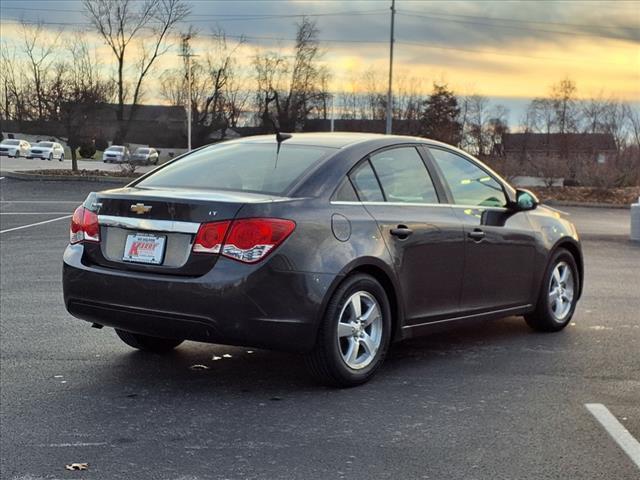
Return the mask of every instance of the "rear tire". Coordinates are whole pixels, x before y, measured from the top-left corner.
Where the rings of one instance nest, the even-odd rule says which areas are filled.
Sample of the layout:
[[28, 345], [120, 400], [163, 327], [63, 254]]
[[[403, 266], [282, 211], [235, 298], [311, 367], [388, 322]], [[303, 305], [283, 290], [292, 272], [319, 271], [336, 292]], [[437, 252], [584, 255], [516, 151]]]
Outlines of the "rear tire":
[[351, 387], [365, 383], [372, 377], [383, 362], [389, 346], [391, 333], [391, 309], [385, 290], [375, 278], [364, 274], [356, 274], [346, 279], [331, 297], [317, 335], [315, 348], [306, 356], [306, 363], [313, 377], [322, 384], [338, 387]]
[[172, 350], [184, 341], [181, 339], [168, 339], [149, 336], [125, 331], [119, 329], [115, 329], [116, 333], [121, 340], [128, 345], [134, 348], [155, 353], [165, 353]]
[[580, 290], [580, 280], [576, 261], [569, 251], [560, 248], [552, 255], [544, 275], [536, 308], [532, 313], [525, 315], [525, 321], [534, 330], [544, 332], [556, 332], [565, 328], [569, 323], [575, 311]]
[[60, 158], [59, 159], [60, 162], [63, 162], [64, 160], [64, 154], [61, 154]]

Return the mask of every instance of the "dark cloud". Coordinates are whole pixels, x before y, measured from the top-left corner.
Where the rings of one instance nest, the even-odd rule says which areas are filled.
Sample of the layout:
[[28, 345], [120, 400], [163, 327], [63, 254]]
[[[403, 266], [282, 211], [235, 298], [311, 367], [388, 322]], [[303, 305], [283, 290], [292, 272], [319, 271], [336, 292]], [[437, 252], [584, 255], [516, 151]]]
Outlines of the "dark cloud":
[[[561, 45], [579, 37], [591, 37], [619, 39], [640, 44], [640, 2], [522, 1], [515, 2], [501, 1], [478, 2], [474, 1], [421, 1], [399, 0], [397, 4], [398, 13], [396, 27], [398, 41], [419, 42], [455, 46], [473, 46], [477, 48], [490, 48], [511, 47], [535, 41]], [[228, 34], [288, 38], [294, 38], [296, 15], [315, 15], [323, 39], [338, 40], [387, 42], [389, 32], [389, 1], [318, 2], [278, 1], [207, 1], [191, 0], [192, 14], [189, 21], [204, 34], [222, 27]], [[2, 0], [2, 18], [74, 24], [82, 27], [87, 23], [79, 0]], [[325, 15], [343, 11], [344, 15]], [[328, 46], [341, 44], [334, 42], [327, 42]], [[249, 38], [250, 42], [262, 42]]]

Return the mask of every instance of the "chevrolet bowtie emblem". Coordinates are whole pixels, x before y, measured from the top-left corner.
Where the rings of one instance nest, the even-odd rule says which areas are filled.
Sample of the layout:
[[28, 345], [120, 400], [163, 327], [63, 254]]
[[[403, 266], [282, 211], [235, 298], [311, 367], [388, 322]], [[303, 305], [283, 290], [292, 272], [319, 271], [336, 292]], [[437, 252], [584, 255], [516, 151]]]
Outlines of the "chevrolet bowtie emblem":
[[138, 203], [130, 206], [130, 210], [135, 213], [140, 215], [148, 212], [152, 210], [152, 206], [147, 206], [142, 203]]

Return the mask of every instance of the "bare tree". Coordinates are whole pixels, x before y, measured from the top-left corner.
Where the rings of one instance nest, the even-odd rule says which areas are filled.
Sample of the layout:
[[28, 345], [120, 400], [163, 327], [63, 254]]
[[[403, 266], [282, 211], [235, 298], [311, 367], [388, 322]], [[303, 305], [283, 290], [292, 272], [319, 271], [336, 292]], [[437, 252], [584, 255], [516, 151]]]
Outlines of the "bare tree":
[[58, 105], [58, 120], [64, 125], [67, 133], [67, 144], [71, 152], [72, 170], [78, 170], [76, 150], [82, 143], [93, 140], [98, 132], [91, 131], [88, 118], [95, 115], [96, 107], [113, 99], [116, 88], [115, 81], [102, 79], [99, 73], [100, 69], [95, 53], [92, 53], [84, 36], [80, 35], [67, 45], [68, 60], [59, 64], [56, 70], [60, 72], [60, 87], [56, 101]]
[[488, 113], [489, 101], [487, 97], [477, 94], [468, 97], [468, 101], [469, 129], [468, 133], [471, 139], [471, 143], [476, 154], [482, 158], [487, 154], [489, 149], [486, 131], [486, 123], [488, 120]]
[[559, 134], [564, 134], [577, 131], [578, 123], [578, 111], [576, 97], [577, 88], [575, 82], [569, 78], [565, 78], [556, 84], [552, 85], [551, 90], [550, 99], [555, 111], [555, 123]]
[[[259, 113], [259, 121], [265, 128], [270, 123], [269, 105], [274, 104], [276, 118], [282, 130], [297, 131], [303, 130], [305, 121], [311, 113], [322, 108], [322, 100], [327, 93], [322, 91], [322, 70], [318, 64], [322, 54], [319, 47], [317, 24], [305, 17], [297, 26], [296, 43], [292, 63], [283, 56], [273, 52], [257, 55], [254, 60], [258, 90], [256, 101]], [[325, 77], [324, 85], [328, 84]]]
[[555, 127], [555, 113], [552, 102], [548, 99], [544, 98], [535, 98], [529, 105], [527, 109], [525, 121], [525, 131], [530, 132], [552, 134]]
[[[168, 37], [177, 24], [188, 15], [190, 10], [183, 0], [83, 0], [87, 17], [112, 51], [117, 63], [117, 75], [118, 109], [116, 115], [120, 125], [119, 140], [124, 140], [129, 128], [142, 92], [144, 81], [158, 57], [166, 53]], [[129, 59], [128, 55], [131, 45], [135, 44], [140, 53], [135, 61], [135, 73], [131, 98], [127, 98], [127, 87], [125, 79], [125, 72]], [[125, 103], [128, 99], [132, 105], [129, 118], [125, 119]]]
[[623, 107], [625, 115], [627, 119], [629, 125], [630, 131], [630, 135], [634, 146], [640, 149], [640, 108], [635, 108], [628, 104], [625, 104]]
[[2, 118], [20, 121], [26, 120], [30, 115], [28, 102], [30, 97], [27, 85], [27, 79], [23, 68], [18, 67], [20, 61], [15, 48], [10, 46], [3, 42], [0, 52], [0, 86], [2, 89]]
[[55, 54], [58, 47], [58, 43], [60, 34], [58, 32], [53, 39], [44, 39], [46, 34], [43, 24], [31, 25], [24, 23], [21, 25], [23, 44], [23, 52], [26, 56], [32, 88], [31, 93], [35, 102], [34, 109], [37, 118], [43, 120], [49, 117], [47, 98], [48, 81], [55, 61]]

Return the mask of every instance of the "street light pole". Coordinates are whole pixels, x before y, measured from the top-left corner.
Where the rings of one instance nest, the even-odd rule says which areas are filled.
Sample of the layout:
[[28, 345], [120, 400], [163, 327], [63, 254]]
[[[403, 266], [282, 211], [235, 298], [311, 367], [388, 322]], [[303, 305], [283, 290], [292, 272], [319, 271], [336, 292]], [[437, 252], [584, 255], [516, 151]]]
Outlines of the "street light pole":
[[393, 61], [394, 43], [394, 32], [395, 10], [395, 0], [392, 0], [391, 11], [390, 43], [389, 75], [388, 84], [386, 115], [386, 127], [385, 134], [392, 134], [392, 111], [393, 113], [392, 104], [393, 99], [392, 92]]
[[187, 66], [188, 97], [187, 102], [187, 146], [189, 152], [192, 148], [192, 137], [191, 133], [192, 127], [192, 92], [191, 69], [191, 58], [198, 55], [192, 54], [190, 50], [189, 41], [192, 35], [188, 34], [183, 36], [182, 53], [178, 56], [185, 58]]

